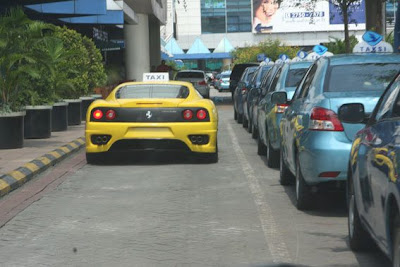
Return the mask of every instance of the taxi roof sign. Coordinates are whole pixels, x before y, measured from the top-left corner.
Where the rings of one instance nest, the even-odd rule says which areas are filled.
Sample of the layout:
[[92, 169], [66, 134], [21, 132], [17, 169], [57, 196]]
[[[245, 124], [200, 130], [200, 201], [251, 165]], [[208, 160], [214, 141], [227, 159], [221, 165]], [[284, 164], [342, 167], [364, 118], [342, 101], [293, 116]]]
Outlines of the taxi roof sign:
[[165, 82], [169, 81], [169, 73], [167, 72], [156, 72], [152, 73], [143, 73], [143, 81], [146, 82]]
[[393, 53], [393, 49], [392, 45], [384, 41], [382, 36], [374, 32], [370, 31], [366, 31], [362, 37], [362, 42], [358, 43], [353, 49], [353, 53]]

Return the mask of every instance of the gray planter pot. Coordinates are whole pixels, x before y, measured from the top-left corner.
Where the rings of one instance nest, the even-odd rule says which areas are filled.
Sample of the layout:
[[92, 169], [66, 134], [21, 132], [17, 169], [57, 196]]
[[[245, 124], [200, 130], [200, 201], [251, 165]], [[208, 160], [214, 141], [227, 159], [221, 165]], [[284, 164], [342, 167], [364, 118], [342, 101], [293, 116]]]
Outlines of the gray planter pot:
[[12, 113], [0, 115], [0, 149], [15, 149], [23, 147], [24, 133], [24, 120], [25, 112], [16, 112]]
[[84, 121], [86, 120], [86, 117], [87, 111], [90, 105], [95, 99], [96, 98], [90, 97], [80, 97], [80, 99], [82, 102], [81, 108], [82, 106], [81, 120]]
[[65, 131], [68, 129], [68, 103], [66, 102], [58, 102], [53, 105], [52, 114], [52, 132], [56, 132]]
[[51, 137], [52, 121], [52, 106], [26, 106], [25, 109], [26, 115], [24, 118], [24, 139], [43, 139]]
[[64, 101], [68, 103], [68, 126], [76, 125], [80, 125], [81, 124], [82, 110], [82, 106], [81, 108], [82, 102], [82, 100], [78, 99], [65, 99]]

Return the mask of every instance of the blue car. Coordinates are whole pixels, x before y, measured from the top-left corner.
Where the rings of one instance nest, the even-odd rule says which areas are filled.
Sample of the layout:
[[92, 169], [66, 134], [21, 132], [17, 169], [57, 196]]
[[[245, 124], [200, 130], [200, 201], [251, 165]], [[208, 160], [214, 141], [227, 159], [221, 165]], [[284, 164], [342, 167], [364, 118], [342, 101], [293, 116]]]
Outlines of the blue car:
[[249, 110], [252, 113], [251, 118], [252, 119], [250, 125], [252, 134], [252, 138], [256, 139], [258, 136], [258, 115], [259, 111], [258, 110], [260, 101], [264, 98], [278, 70], [281, 68], [282, 64], [274, 64], [266, 73], [263, 78], [259, 87], [258, 90], [253, 90], [252, 93], [253, 95]]
[[229, 90], [230, 83], [230, 79], [231, 71], [225, 71], [227, 72], [222, 72], [220, 75], [218, 83], [218, 87], [216, 89], [220, 92], [225, 91], [229, 91], [230, 89]]
[[252, 79], [249, 84], [249, 88], [243, 95], [243, 109], [244, 113], [243, 122], [243, 127], [250, 129], [251, 129], [252, 113], [251, 111], [250, 113], [251, 108], [251, 104], [252, 104], [254, 99], [257, 96], [255, 92], [259, 91], [262, 80], [266, 73], [271, 67], [271, 65], [262, 65], [264, 66], [259, 66], [255, 72]]
[[347, 179], [347, 165], [352, 142], [355, 135], [364, 125], [342, 123], [338, 118], [337, 113], [340, 106], [347, 103], [357, 102], [364, 104], [366, 112], [371, 112], [384, 90], [400, 69], [400, 54], [350, 54], [319, 58], [308, 70], [297, 89], [291, 101], [287, 102], [287, 92], [276, 92], [272, 94], [272, 103], [279, 104], [289, 104], [280, 122], [281, 141], [280, 164], [280, 183], [284, 185], [291, 183], [294, 175], [296, 184], [296, 205], [298, 209], [308, 209], [311, 203], [313, 188], [322, 183], [333, 182], [342, 186]]
[[372, 239], [378, 246], [393, 262], [393, 266], [400, 266], [400, 182], [399, 178], [400, 170], [400, 77], [399, 74], [392, 84], [387, 89], [379, 101], [371, 116], [367, 119], [368, 113], [363, 104], [357, 103], [343, 105], [339, 110], [339, 117], [343, 122], [360, 124], [367, 120], [366, 126], [356, 134], [351, 150], [348, 172], [347, 188], [348, 212], [349, 244], [352, 250], [358, 251], [370, 247]]
[[258, 147], [258, 155], [267, 155], [267, 165], [274, 168], [279, 166], [279, 159], [280, 143], [281, 143], [279, 126], [282, 116], [288, 105], [287, 104], [277, 105], [271, 103], [271, 96], [273, 92], [283, 91], [287, 93], [287, 101], [291, 100], [298, 85], [301, 81], [307, 70], [313, 62], [307, 61], [299, 62], [287, 63], [278, 69], [268, 89], [264, 98], [258, 103], [258, 141], [257, 139]]
[[243, 107], [243, 96], [249, 88], [249, 85], [252, 78], [257, 68], [258, 67], [247, 67], [243, 73], [237, 85], [233, 95], [234, 111], [234, 118], [238, 123], [242, 123], [243, 121], [244, 112]]

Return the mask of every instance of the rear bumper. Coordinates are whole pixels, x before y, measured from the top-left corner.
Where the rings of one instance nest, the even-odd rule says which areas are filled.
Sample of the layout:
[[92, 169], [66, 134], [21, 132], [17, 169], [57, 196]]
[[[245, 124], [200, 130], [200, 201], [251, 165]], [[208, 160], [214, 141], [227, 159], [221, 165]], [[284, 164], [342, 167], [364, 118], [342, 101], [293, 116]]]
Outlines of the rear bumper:
[[[111, 123], [88, 122], [85, 133], [86, 141], [86, 153], [98, 153], [111, 151], [136, 150], [150, 149], [155, 150], [171, 150], [188, 151], [202, 153], [216, 153], [217, 131], [217, 123], [213, 122], [189, 123]], [[189, 138], [189, 135], [208, 135], [209, 139], [209, 143], [202, 145], [197, 145], [192, 143]], [[91, 135], [109, 135], [112, 137], [107, 144], [103, 145], [92, 144]]]
[[[304, 143], [303, 141], [299, 153], [301, 170], [304, 178], [307, 184], [314, 185], [320, 183], [334, 181], [343, 181], [347, 180], [347, 170], [351, 148], [351, 144], [345, 138], [343, 132], [322, 132], [310, 131]], [[320, 177], [321, 174], [328, 172], [339, 172], [338, 176], [334, 178], [330, 178]]]

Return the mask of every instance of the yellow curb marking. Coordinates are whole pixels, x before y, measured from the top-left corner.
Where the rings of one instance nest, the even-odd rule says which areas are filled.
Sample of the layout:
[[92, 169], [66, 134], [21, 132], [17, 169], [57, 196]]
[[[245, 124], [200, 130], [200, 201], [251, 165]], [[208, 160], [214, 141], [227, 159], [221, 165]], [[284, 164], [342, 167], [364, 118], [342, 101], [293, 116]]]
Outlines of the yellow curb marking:
[[45, 165], [49, 165], [51, 162], [51, 160], [45, 157], [41, 157], [36, 160], [42, 161], [41, 162]]
[[53, 152], [48, 153], [53, 156], [57, 159], [61, 157], [61, 155], [56, 151], [51, 151]]
[[26, 179], [26, 175], [19, 171], [13, 171], [7, 174], [17, 180], [20, 185], [24, 183]]
[[5, 181], [1, 179], [0, 180], [0, 194], [1, 196], [7, 194], [10, 190], [11, 188], [9, 184]]
[[77, 146], [76, 144], [72, 142], [68, 144], [74, 148], [78, 148], [78, 144]]
[[64, 146], [59, 148], [66, 153], [69, 153], [70, 151], [71, 150]]
[[24, 167], [28, 169], [32, 172], [37, 172], [35, 171], [39, 170], [39, 168], [36, 164], [32, 163], [28, 163], [23, 166]]

